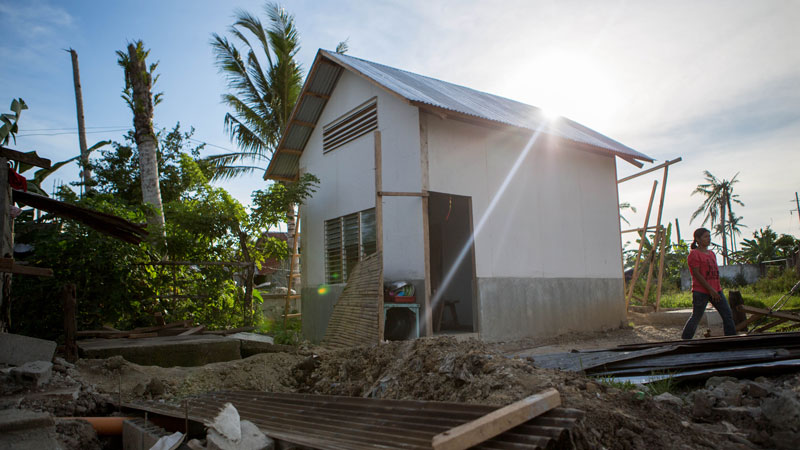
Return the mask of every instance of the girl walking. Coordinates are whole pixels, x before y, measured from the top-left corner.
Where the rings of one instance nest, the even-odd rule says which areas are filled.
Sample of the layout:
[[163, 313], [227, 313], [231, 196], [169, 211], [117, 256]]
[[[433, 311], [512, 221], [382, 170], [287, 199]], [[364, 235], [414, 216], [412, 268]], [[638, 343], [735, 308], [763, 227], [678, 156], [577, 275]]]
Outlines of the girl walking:
[[692, 339], [709, 301], [718, 310], [723, 322], [724, 334], [727, 336], [736, 334], [735, 326], [730, 307], [721, 289], [718, 268], [715, 254], [708, 249], [711, 241], [710, 230], [703, 228], [699, 228], [693, 233], [694, 240], [691, 245], [691, 250], [687, 260], [692, 279], [693, 311], [691, 316], [685, 325], [682, 334], [682, 339]]

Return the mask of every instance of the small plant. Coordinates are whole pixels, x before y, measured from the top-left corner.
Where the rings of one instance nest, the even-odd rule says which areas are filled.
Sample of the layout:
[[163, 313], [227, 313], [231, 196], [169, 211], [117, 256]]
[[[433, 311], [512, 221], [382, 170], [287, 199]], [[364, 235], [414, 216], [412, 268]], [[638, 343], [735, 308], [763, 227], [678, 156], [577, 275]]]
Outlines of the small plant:
[[627, 380], [625, 381], [619, 381], [612, 377], [601, 377], [599, 380], [600, 383], [604, 385], [625, 391], [634, 391], [637, 387], [635, 384]]
[[655, 376], [663, 376], [663, 378], [649, 382], [646, 386], [647, 390], [650, 395], [655, 396], [665, 393], [669, 393], [672, 394], [676, 392], [678, 384], [674, 377], [674, 373], [654, 373]]

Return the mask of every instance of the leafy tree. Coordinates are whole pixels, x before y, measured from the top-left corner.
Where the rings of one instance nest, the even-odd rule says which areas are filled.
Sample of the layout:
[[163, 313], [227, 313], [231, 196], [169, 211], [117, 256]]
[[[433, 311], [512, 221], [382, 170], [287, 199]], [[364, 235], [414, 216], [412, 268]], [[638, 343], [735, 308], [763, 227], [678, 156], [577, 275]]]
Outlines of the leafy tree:
[[[302, 87], [302, 71], [295, 57], [299, 49], [299, 36], [295, 26], [294, 17], [276, 4], [268, 3], [265, 8], [270, 24], [268, 30], [257, 16], [242, 10], [236, 11], [236, 20], [229, 30], [235, 41], [214, 33], [212, 37], [212, 48], [216, 56], [216, 65], [224, 75], [232, 92], [223, 95], [222, 100], [232, 111], [226, 114], [224, 121], [225, 128], [241, 151], [209, 157], [215, 168], [214, 178], [230, 178], [257, 170], [264, 170], [279, 141]], [[244, 161], [250, 165], [240, 165]]]
[[149, 50], [144, 50], [144, 43], [140, 40], [135, 43], [130, 43], [127, 48], [127, 53], [118, 50], [118, 64], [124, 69], [125, 77], [125, 88], [122, 96], [133, 112], [133, 120], [135, 132], [134, 136], [139, 152], [143, 203], [152, 205], [153, 211], [148, 217], [148, 222], [152, 228], [151, 234], [163, 236], [165, 223], [157, 165], [157, 141], [153, 126], [153, 108], [161, 101], [162, 93], [152, 95], [152, 88], [158, 77], [153, 75], [158, 63], [147, 66], [146, 59], [149, 54]]
[[760, 263], [766, 261], [777, 259], [779, 255], [776, 243], [778, 236], [769, 226], [753, 233], [753, 239], [743, 239], [742, 246], [741, 256], [751, 263]]
[[[733, 193], [733, 188], [734, 184], [738, 183], [737, 177], [738, 173], [730, 180], [718, 179], [707, 170], [704, 172], [706, 183], [699, 184], [692, 194], [701, 194], [705, 196], [705, 200], [692, 215], [690, 222], [702, 214], [704, 217], [702, 224], [705, 225], [710, 221], [710, 226], [716, 235], [721, 235], [722, 239], [722, 249], [723, 263], [728, 264], [727, 234], [728, 229], [726, 222], [729, 218], [734, 216], [732, 212], [732, 204], [735, 203], [741, 206], [745, 205], [738, 199], [738, 195]], [[720, 227], [716, 227], [719, 220]]]

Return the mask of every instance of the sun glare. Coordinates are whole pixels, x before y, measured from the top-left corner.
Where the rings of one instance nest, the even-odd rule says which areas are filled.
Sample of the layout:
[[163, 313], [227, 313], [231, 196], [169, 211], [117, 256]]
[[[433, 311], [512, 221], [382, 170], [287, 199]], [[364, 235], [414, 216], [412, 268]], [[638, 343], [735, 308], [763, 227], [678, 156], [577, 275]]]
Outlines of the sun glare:
[[620, 102], [619, 92], [611, 70], [604, 65], [588, 55], [566, 51], [555, 51], [544, 53], [532, 59], [528, 66], [527, 77], [528, 89], [527, 102], [540, 108], [549, 120], [560, 116], [567, 117], [590, 126], [602, 127], [613, 120], [612, 116], [617, 109]]

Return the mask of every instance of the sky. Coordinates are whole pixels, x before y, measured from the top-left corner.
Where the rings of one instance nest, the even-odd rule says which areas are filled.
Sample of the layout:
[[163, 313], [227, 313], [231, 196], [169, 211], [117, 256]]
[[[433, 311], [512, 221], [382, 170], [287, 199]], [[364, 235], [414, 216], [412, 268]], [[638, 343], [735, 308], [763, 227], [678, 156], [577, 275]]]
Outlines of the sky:
[[[800, 234], [795, 192], [800, 191], [800, 50], [800, 2], [775, 0], [675, 1], [510, 1], [432, 0], [360, 1], [286, 0], [281, 4], [295, 17], [302, 48], [297, 56], [306, 73], [318, 48], [331, 49], [347, 38], [350, 55], [517, 100], [575, 120], [657, 160], [643, 169], [681, 156], [682, 161], [670, 167], [663, 213], [663, 223], [678, 221], [685, 240], [703, 219], [690, 222], [691, 215], [704, 199], [692, 193], [706, 169], [722, 180], [738, 176], [734, 191], [745, 205], [734, 208], [742, 218], [744, 239], [767, 225], [779, 233]], [[157, 91], [164, 92], [164, 101], [154, 109], [157, 127], [194, 127], [197, 141], [207, 143], [207, 154], [236, 150], [223, 130], [225, 81], [217, 71], [209, 42], [213, 33], [225, 34], [238, 8], [266, 17], [263, 1], [145, 0], [134, 2], [94, 1], [0, 0], [0, 62], [0, 108], [4, 113], [13, 98], [24, 98], [30, 109], [23, 112], [15, 148], [59, 161], [79, 154], [71, 60], [65, 48], [78, 51], [88, 144], [107, 139], [120, 141], [132, 124], [131, 112], [120, 96], [125, 81], [115, 51], [140, 38], [151, 51], [149, 61], [159, 61]], [[619, 185], [620, 202], [630, 202], [639, 211], [623, 213], [633, 226], [642, 226], [653, 180], [662, 176], [659, 172]], [[267, 186], [260, 174], [220, 184], [247, 205], [251, 191]], [[66, 167], [46, 180], [45, 189], [77, 179], [77, 167]], [[619, 178], [641, 170], [619, 159], [617, 163]]]

